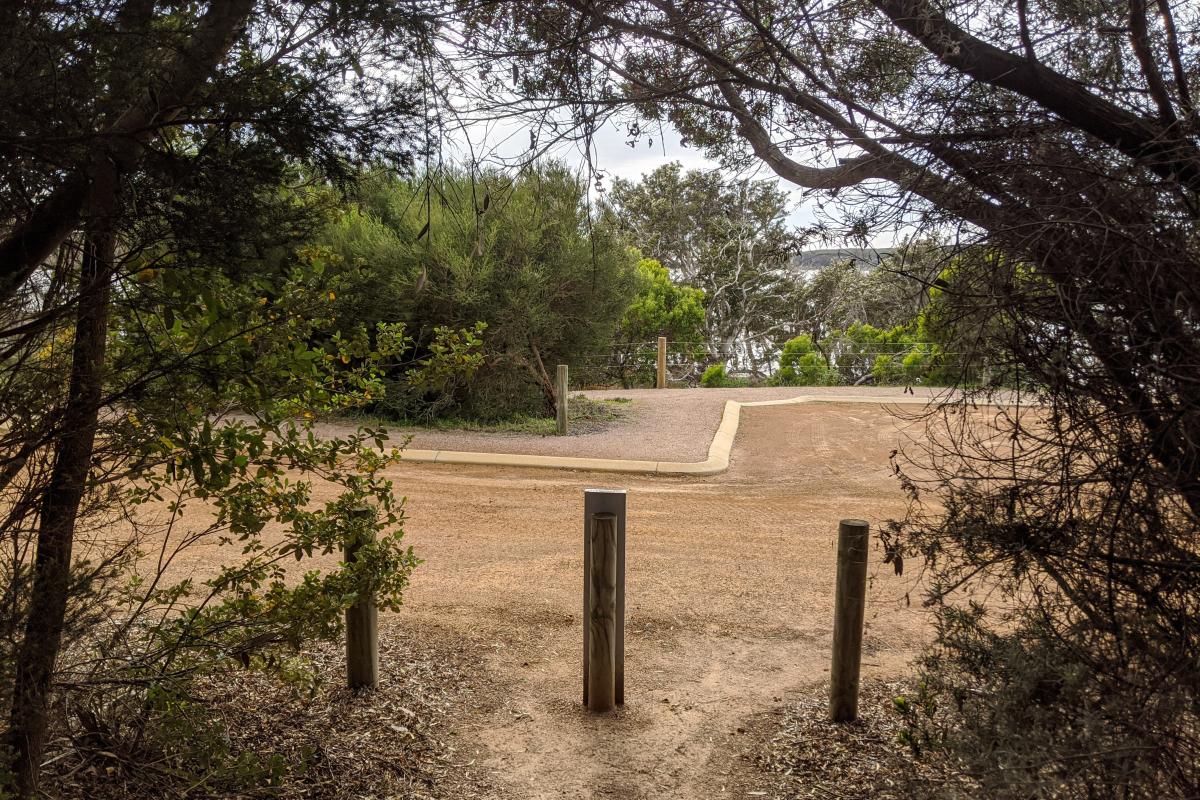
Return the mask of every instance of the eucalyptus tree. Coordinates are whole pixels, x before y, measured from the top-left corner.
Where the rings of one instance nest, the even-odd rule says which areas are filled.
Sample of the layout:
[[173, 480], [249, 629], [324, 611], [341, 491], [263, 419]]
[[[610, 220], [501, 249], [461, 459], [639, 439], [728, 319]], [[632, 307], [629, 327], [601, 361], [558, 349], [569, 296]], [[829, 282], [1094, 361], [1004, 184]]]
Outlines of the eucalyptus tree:
[[[905, 481], [917, 501], [931, 493], [938, 500], [888, 534], [889, 557], [899, 566], [905, 554], [926, 554], [934, 568], [930, 600], [942, 618], [930, 688], [940, 688], [941, 707], [960, 707], [959, 751], [987, 789], [999, 794], [1191, 796], [1200, 791], [1200, 614], [1200, 283], [1200, 114], [1197, 110], [1200, 6], [1168, 0], [1063, 3], [1052, 0], [819, 0], [801, 3], [739, 0], [550, 0], [525, 4], [471, 4], [455, 46], [509, 66], [491, 71], [514, 84], [489, 87], [495, 111], [556, 115], [557, 129], [587, 136], [605, 120], [624, 121], [639, 142], [667, 120], [689, 141], [731, 166], [754, 159], [833, 205], [856, 237], [898, 225], [923, 225], [959, 245], [980, 245], [958, 268], [954, 294], [943, 298], [944, 320], [996, 332], [1007, 373], [1044, 403], [1036, 426], [1014, 409], [997, 415], [1008, 437], [974, 439], [959, 425], [936, 443], [934, 479]], [[969, 589], [986, 583], [1004, 602], [987, 603]]]
[[676, 280], [704, 291], [707, 329], [711, 358], [732, 364], [734, 368], [757, 371], [786, 336], [782, 328], [783, 313], [797, 286], [790, 264], [800, 248], [802, 236], [788, 224], [791, 201], [771, 180], [727, 179], [716, 171], [684, 170], [677, 162], [662, 166], [636, 181], [616, 179], [605, 199], [606, 209], [639, 249], [662, 262]]

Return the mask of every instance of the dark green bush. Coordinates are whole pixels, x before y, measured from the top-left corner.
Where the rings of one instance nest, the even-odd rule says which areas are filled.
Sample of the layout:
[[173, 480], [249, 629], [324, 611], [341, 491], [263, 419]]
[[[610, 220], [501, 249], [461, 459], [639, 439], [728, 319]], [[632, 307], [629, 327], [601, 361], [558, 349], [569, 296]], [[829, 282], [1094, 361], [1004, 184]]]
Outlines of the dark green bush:
[[[636, 255], [609, 225], [589, 218], [584, 182], [561, 164], [547, 163], [514, 175], [447, 170], [417, 181], [383, 174], [365, 183], [356, 206], [345, 209], [324, 235], [358, 278], [336, 301], [340, 324], [371, 328], [380, 321], [403, 322], [415, 341], [418, 354], [431, 346], [437, 328], [468, 329], [483, 321], [483, 366], [470, 380], [427, 392], [393, 392], [375, 411], [403, 420], [432, 415], [488, 418], [553, 410], [553, 375], [556, 364], [586, 364], [611, 348], [616, 328], [636, 292]], [[404, 374], [405, 365], [399, 365], [387, 376], [394, 381]], [[436, 192], [437, 203], [422, 202], [428, 192]]]

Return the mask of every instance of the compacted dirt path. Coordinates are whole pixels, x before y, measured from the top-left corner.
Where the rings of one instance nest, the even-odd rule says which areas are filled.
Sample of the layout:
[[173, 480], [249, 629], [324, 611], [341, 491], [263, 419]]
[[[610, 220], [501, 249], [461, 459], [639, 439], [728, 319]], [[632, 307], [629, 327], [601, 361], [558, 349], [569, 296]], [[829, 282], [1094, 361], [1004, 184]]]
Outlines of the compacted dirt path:
[[[747, 757], [755, 732], [753, 722], [782, 703], [824, 692], [831, 640], [837, 522], [844, 517], [864, 517], [874, 525], [903, 514], [906, 504], [888, 464], [889, 454], [924, 429], [875, 404], [811, 404], [744, 408], [727, 473], [698, 478], [408, 463], [392, 468], [396, 490], [407, 497], [406, 538], [424, 563], [414, 572], [402, 611], [381, 620], [381, 636], [402, 627], [406, 635], [449, 643], [474, 657], [468, 702], [447, 718], [464, 784], [445, 791], [448, 798], [690, 798], [772, 796], [757, 787], [766, 781]], [[611, 715], [590, 716], [581, 705], [582, 490], [596, 486], [628, 489], [626, 706]], [[904, 602], [913, 578], [895, 576], [875, 559], [868, 599], [864, 681], [900, 676], [930, 631], [922, 614]], [[190, 549], [177, 566], [200, 577], [233, 556], [224, 547], [199, 545]]]
[[[454, 721], [461, 754], [490, 779], [488, 795], [500, 798], [692, 798], [755, 795], [756, 773], [745, 757], [743, 722], [798, 694], [820, 692], [828, 672], [837, 521], [844, 517], [865, 517], [874, 524], [903, 513], [904, 503], [888, 465], [888, 454], [919, 429], [875, 405], [813, 405], [745, 409], [727, 474], [697, 479], [435, 465], [403, 465], [393, 474], [398, 490], [409, 497], [408, 539], [424, 562], [414, 574], [404, 609], [389, 623], [464, 637], [479, 654], [479, 684], [474, 705]], [[581, 706], [582, 489], [592, 486], [628, 488], [626, 706], [611, 715], [591, 716]], [[924, 619], [903, 601], [912, 579], [896, 577], [876, 562], [869, 597], [864, 681], [902, 673], [928, 633]]]

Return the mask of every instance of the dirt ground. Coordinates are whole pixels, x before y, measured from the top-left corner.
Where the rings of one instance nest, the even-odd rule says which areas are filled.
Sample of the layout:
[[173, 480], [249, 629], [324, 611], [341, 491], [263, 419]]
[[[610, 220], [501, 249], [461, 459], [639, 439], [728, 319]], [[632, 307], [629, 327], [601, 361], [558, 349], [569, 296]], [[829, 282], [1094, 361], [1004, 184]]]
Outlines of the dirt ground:
[[[479, 642], [487, 689], [476, 712], [459, 721], [461, 742], [509, 798], [699, 798], [755, 792], [758, 776], [742, 756], [738, 730], [746, 719], [794, 695], [813, 692], [827, 679], [837, 520], [857, 515], [876, 523], [903, 512], [902, 498], [888, 468], [887, 456], [903, 436], [902, 423], [875, 406], [807, 406], [746, 409], [728, 473], [709, 479], [654, 478], [438, 466], [409, 466], [395, 477], [410, 501], [409, 538], [425, 562], [416, 573], [399, 624], [449, 628]], [[582, 489], [598, 485], [628, 488], [626, 707], [611, 716], [591, 717], [580, 706], [581, 674]], [[864, 681], [901, 674], [926, 635], [922, 618], [903, 603], [909, 583], [874, 565], [867, 626]]]
[[[457, 637], [477, 659], [471, 699], [448, 720], [466, 775], [479, 776], [478, 791], [459, 787], [446, 797], [537, 798], [685, 798], [774, 796], [767, 777], [750, 760], [753, 721], [790, 700], [820, 693], [828, 675], [837, 520], [861, 516], [875, 525], [904, 512], [904, 500], [888, 465], [888, 454], [919, 429], [875, 404], [813, 404], [744, 409], [728, 472], [708, 479], [425, 464], [400, 464], [391, 476], [408, 503], [406, 537], [424, 563], [415, 571], [402, 612], [383, 620], [382, 637], [395, 625], [416, 636]], [[626, 705], [610, 715], [590, 716], [581, 705], [582, 490], [596, 486], [628, 489]], [[871, 564], [863, 682], [888, 680], [902, 674], [928, 634], [927, 620], [904, 600], [913, 578], [899, 578], [877, 560]], [[201, 572], [222, 555], [216, 547], [192, 564]]]

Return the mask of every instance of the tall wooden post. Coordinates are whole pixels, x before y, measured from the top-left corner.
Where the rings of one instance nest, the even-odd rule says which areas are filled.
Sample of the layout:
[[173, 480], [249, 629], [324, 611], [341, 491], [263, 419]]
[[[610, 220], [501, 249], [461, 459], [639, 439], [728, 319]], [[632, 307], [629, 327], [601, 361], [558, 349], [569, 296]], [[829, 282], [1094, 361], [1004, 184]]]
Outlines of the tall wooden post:
[[[351, 688], [374, 688], [378, 685], [379, 663], [378, 655], [377, 610], [373, 598], [364, 597], [345, 611], [347, 669], [348, 683]], [[345, 559], [347, 563], [353, 563], [361, 546], [370, 540], [368, 523], [372, 510], [367, 507], [351, 511], [352, 531], [345, 544]]]
[[[594, 519], [608, 515], [614, 517], [615, 553], [615, 587], [612, 647], [612, 704], [624, 705], [624, 641], [625, 583], [626, 490], [600, 489], [586, 489], [584, 493], [584, 525], [583, 547], [584, 553], [583, 604], [583, 703], [591, 709], [596, 710], [592, 703], [592, 623], [594, 604], [593, 580], [594, 550], [593, 545]], [[606, 690], [602, 690], [601, 703], [608, 695]]]
[[656, 388], [663, 389], [667, 387], [666, 361], [667, 347], [667, 341], [666, 337], [659, 336], [658, 339], [657, 362], [657, 373]]
[[616, 517], [613, 513], [599, 513], [592, 516], [589, 575], [591, 606], [589, 616], [585, 623], [588, 627], [588, 707], [590, 711], [603, 712], [612, 709], [615, 704], [617, 552]]
[[557, 434], [566, 436], [568, 429], [568, 365], [559, 364], [557, 368], [555, 389], [556, 397], [556, 412]]
[[856, 720], [857, 710], [865, 604], [867, 561], [869, 545], [869, 524], [864, 520], [848, 519], [841, 521], [839, 528], [837, 572], [831, 674], [830, 705], [830, 718], [837, 723]]

